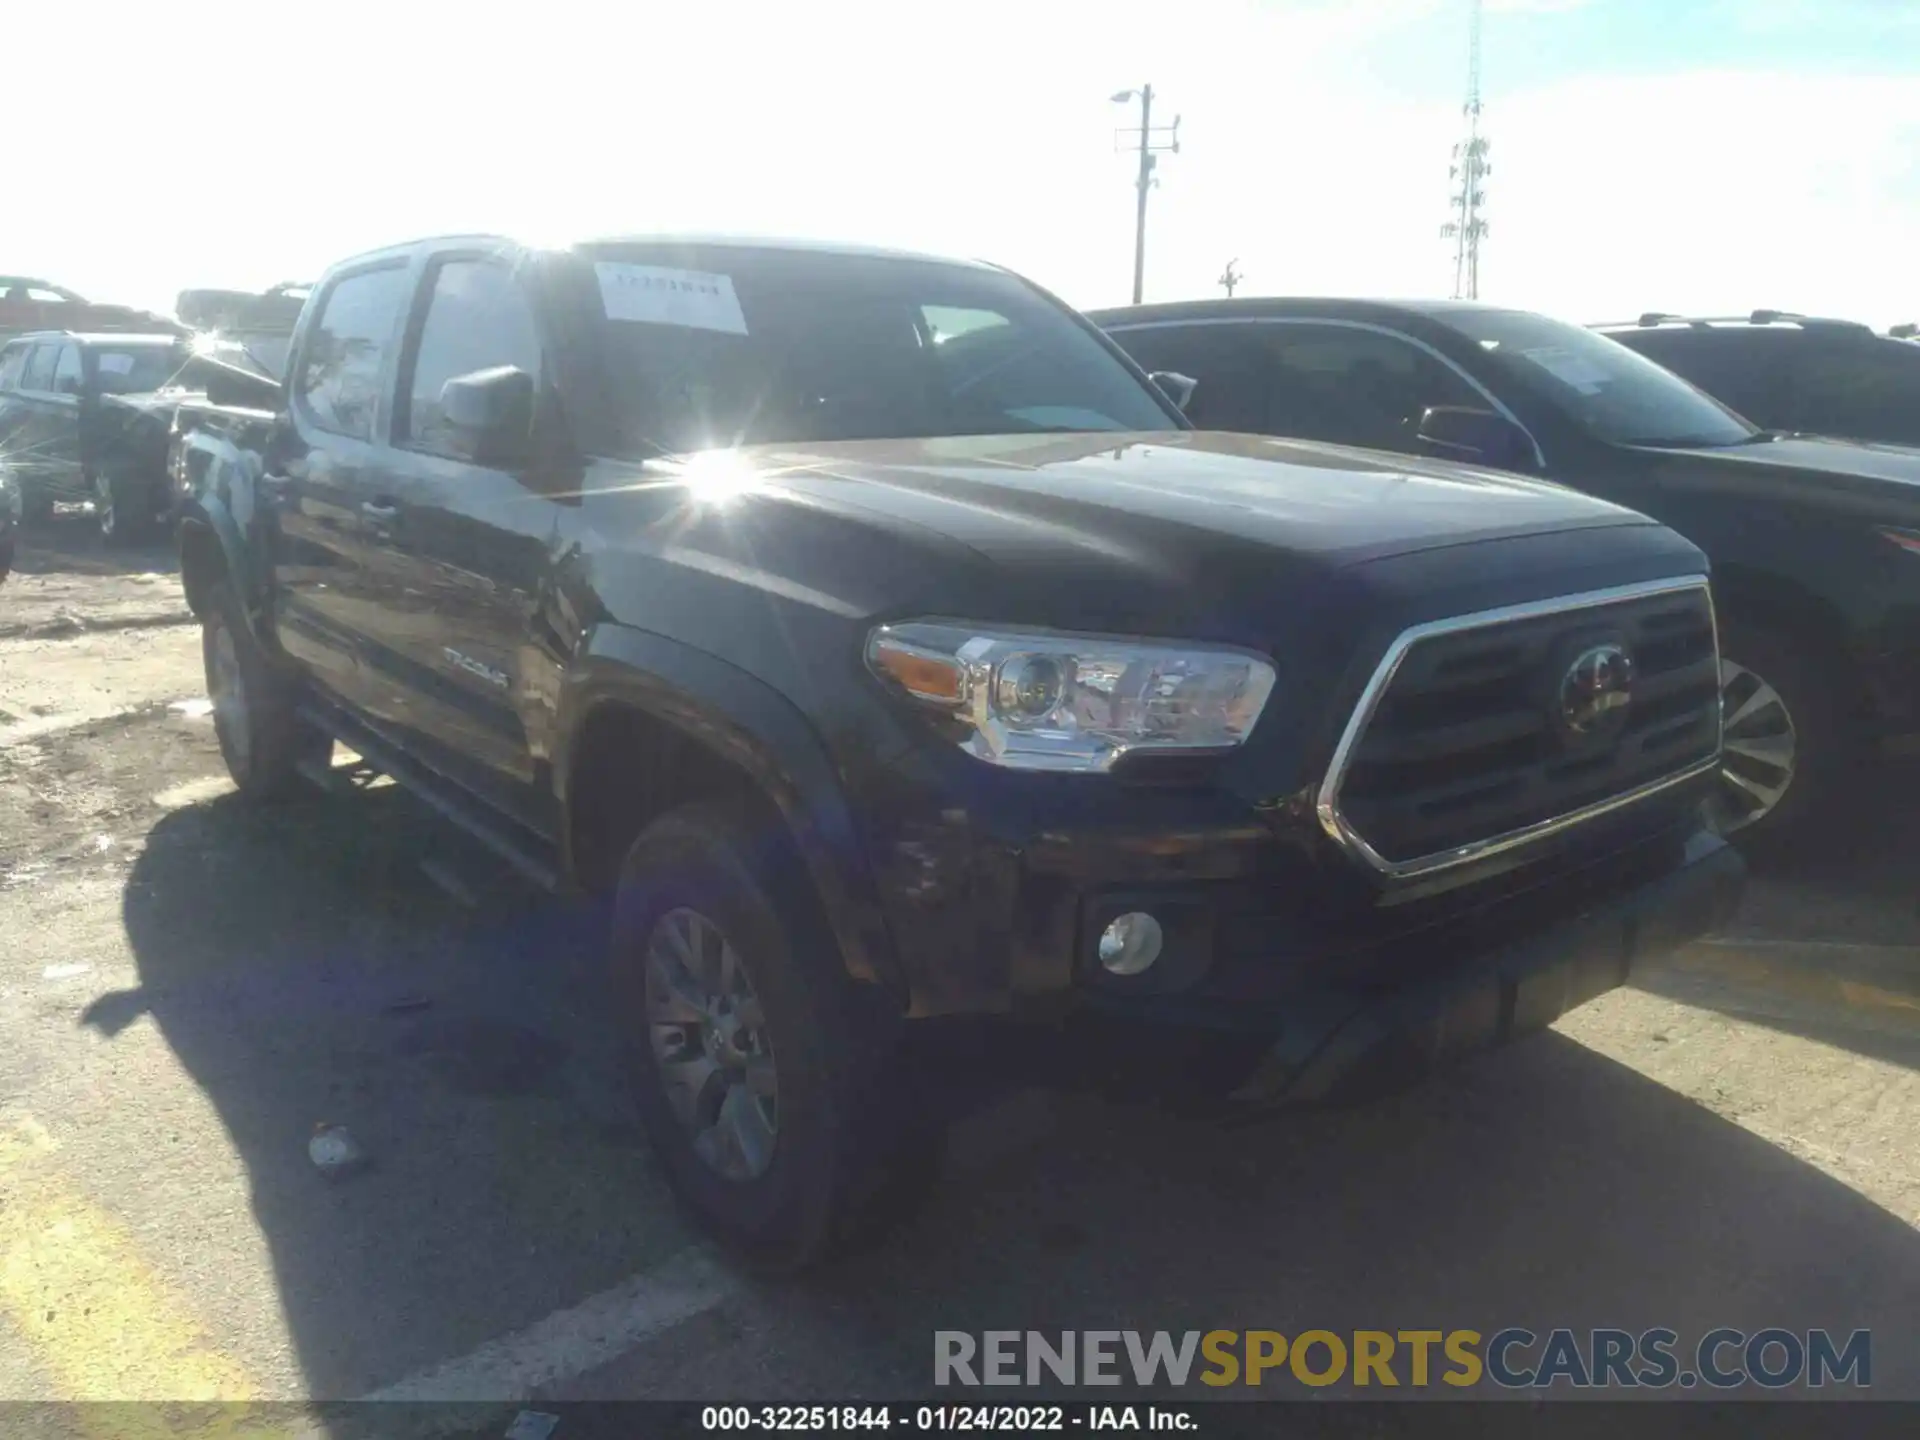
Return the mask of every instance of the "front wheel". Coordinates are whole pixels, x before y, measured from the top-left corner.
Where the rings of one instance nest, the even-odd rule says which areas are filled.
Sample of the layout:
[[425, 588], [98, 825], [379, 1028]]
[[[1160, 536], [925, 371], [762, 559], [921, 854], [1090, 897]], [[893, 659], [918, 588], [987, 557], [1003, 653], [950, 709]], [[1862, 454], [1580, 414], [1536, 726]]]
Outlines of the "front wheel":
[[293, 686], [275, 670], [253, 636], [230, 587], [222, 584], [209, 596], [203, 617], [203, 661], [217, 739], [230, 776], [243, 796], [257, 801], [278, 800], [298, 792], [305, 783], [299, 771], [304, 763], [324, 763], [331, 753], [332, 739], [300, 719], [296, 713]]
[[1734, 625], [1724, 630], [1721, 665], [1721, 695], [1724, 750], [1718, 787], [1708, 806], [1716, 829], [1750, 849], [1777, 848], [1802, 840], [1848, 762], [1842, 695], [1832, 669], [1798, 638], [1771, 630]]
[[676, 1194], [701, 1223], [754, 1263], [789, 1272], [876, 1235], [927, 1194], [944, 1133], [914, 1102], [898, 1068], [860, 1042], [830, 939], [781, 834], [780, 820], [750, 808], [701, 804], [683, 808], [651, 824], [629, 850], [618, 885], [612, 963], [638, 1111]]

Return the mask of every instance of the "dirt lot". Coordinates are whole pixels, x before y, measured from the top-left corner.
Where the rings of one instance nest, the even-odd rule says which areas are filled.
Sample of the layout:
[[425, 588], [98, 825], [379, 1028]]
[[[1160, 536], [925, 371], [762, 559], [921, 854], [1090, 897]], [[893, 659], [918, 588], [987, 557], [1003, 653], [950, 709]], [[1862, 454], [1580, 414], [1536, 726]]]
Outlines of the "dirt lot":
[[[1813, 864], [1758, 880], [1734, 934], [1575, 1014], [1552, 1033], [1382, 1105], [1228, 1134], [1093, 1100], [1022, 1094], [963, 1126], [934, 1206], [888, 1246], [799, 1287], [757, 1283], [706, 1252], [675, 1213], [628, 1119], [598, 1008], [593, 926], [522, 891], [391, 785], [359, 789], [260, 814], [233, 801], [202, 704], [198, 645], [164, 553], [113, 562], [81, 547], [30, 548], [0, 598], [0, 1398], [188, 1399], [913, 1396], [929, 1385], [934, 1329], [1131, 1327], [1149, 1329], [1663, 1326], [1874, 1330], [1874, 1392], [1920, 1397], [1914, 1301], [1920, 1283], [1920, 922], [1912, 876], [1920, 845], [1920, 782], [1897, 775]], [[344, 1124], [372, 1160], [363, 1174], [330, 1183], [308, 1157], [319, 1124]]]

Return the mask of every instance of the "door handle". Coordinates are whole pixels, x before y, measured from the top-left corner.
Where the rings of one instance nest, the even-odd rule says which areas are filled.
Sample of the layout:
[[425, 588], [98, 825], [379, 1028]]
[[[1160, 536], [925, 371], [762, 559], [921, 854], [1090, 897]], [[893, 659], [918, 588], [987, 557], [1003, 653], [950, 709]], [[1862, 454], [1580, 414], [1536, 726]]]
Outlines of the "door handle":
[[376, 523], [389, 523], [398, 517], [398, 507], [391, 504], [370, 501], [363, 502], [360, 508], [363, 517]]

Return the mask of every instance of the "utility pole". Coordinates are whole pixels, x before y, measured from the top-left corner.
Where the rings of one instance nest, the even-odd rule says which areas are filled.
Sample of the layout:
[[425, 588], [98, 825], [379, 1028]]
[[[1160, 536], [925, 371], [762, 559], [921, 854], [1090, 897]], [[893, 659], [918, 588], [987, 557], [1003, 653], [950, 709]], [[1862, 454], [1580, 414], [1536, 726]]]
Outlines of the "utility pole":
[[1149, 189], [1158, 182], [1153, 176], [1159, 152], [1179, 153], [1179, 119], [1177, 115], [1171, 126], [1159, 128], [1166, 132], [1164, 138], [1157, 136], [1151, 122], [1153, 91], [1150, 84], [1137, 91], [1129, 90], [1116, 93], [1110, 99], [1115, 103], [1129, 103], [1137, 97], [1142, 105], [1137, 137], [1138, 156], [1135, 258], [1132, 303], [1140, 304], [1143, 297], [1146, 220]]
[[1221, 276], [1216, 283], [1224, 288], [1228, 298], [1232, 298], [1235, 288], [1244, 278], [1236, 269], [1238, 263], [1237, 258], [1228, 262]]
[[1481, 58], [1482, 0], [1470, 0], [1469, 74], [1467, 99], [1462, 111], [1467, 121], [1467, 139], [1453, 147], [1449, 178], [1459, 181], [1459, 189], [1452, 195], [1453, 220], [1442, 229], [1442, 235], [1455, 240], [1454, 298], [1478, 299], [1479, 247], [1489, 228], [1482, 212], [1485, 200], [1484, 180], [1492, 171], [1487, 159], [1490, 142], [1479, 134], [1481, 111]]

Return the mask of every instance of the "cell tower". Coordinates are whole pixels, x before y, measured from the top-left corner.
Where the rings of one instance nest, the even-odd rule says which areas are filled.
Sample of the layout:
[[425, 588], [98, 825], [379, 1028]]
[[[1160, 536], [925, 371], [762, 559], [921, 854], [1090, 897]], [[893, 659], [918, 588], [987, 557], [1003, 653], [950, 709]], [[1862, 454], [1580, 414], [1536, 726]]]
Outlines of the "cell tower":
[[1467, 138], [1453, 147], [1449, 176], [1458, 185], [1452, 196], [1453, 220], [1443, 227], [1442, 235], [1455, 241], [1453, 298], [1478, 299], [1479, 248], [1489, 228], [1484, 216], [1485, 192], [1484, 183], [1491, 170], [1487, 157], [1491, 143], [1480, 134], [1482, 0], [1471, 0], [1468, 95], [1462, 111], [1467, 121]]

